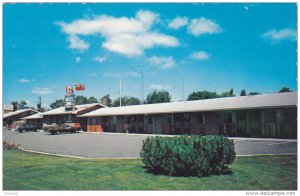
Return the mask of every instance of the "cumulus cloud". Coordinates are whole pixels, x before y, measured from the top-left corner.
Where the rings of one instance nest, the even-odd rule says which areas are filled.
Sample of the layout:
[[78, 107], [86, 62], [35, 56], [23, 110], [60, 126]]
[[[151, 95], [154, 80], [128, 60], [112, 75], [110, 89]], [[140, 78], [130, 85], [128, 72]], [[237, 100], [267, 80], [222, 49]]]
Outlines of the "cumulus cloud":
[[297, 37], [297, 33], [295, 29], [292, 29], [286, 28], [284, 29], [278, 30], [272, 29], [268, 31], [263, 34], [262, 35], [263, 38], [267, 40], [271, 41], [271, 43], [278, 43], [282, 41], [296, 41]]
[[121, 72], [123, 73], [119, 72], [121, 73], [106, 73], [102, 75], [105, 77], [109, 77], [122, 78], [127, 77], [140, 78], [141, 76], [141, 74], [137, 72]]
[[[154, 23], [159, 20], [159, 15], [149, 11], [139, 10], [134, 18], [122, 17], [117, 18], [111, 16], [103, 15], [96, 17], [92, 19], [79, 19], [70, 23], [60, 22], [55, 23], [61, 27], [63, 32], [74, 38], [74, 37], [81, 41], [80, 48], [89, 48], [83, 46], [90, 46], [79, 39], [78, 35], [83, 36], [91, 36], [100, 35], [104, 38], [104, 42], [100, 45], [104, 48], [110, 51], [124, 55], [129, 57], [142, 55], [146, 49], [150, 49], [157, 46], [171, 47], [175, 47], [179, 45], [179, 41], [175, 37], [163, 34], [156, 31], [152, 31], [151, 29]], [[70, 43], [71, 46], [71, 40]]]
[[150, 89], [159, 90], [167, 90], [171, 89], [171, 86], [170, 85], [158, 84], [151, 84], [150, 87]]
[[176, 29], [176, 30], [184, 26], [188, 25], [188, 18], [186, 17], [177, 17], [172, 21], [168, 24], [168, 26], [169, 28]]
[[19, 79], [18, 82], [23, 83], [29, 83], [30, 81], [30, 80], [22, 78], [23, 79]]
[[53, 93], [49, 88], [45, 87], [41, 88], [39, 87], [35, 87], [32, 89], [32, 93], [37, 94], [44, 95], [48, 94], [52, 94]]
[[211, 34], [220, 33], [222, 30], [221, 26], [215, 22], [211, 20], [207, 19], [203, 17], [202, 17], [198, 19], [193, 19], [191, 22], [188, 26], [188, 32], [194, 35], [195, 36], [199, 36], [205, 34]]
[[199, 52], [195, 52], [190, 55], [190, 58], [200, 60], [204, 60], [209, 58], [209, 54], [208, 54], [204, 51], [197, 51]]
[[74, 35], [70, 35], [68, 38], [69, 44], [70, 42], [69, 48], [73, 49], [77, 49], [82, 52], [88, 49], [89, 48], [89, 44], [86, 42], [80, 39], [78, 36]]
[[99, 63], [101, 63], [107, 60], [108, 59], [104, 56], [98, 56], [94, 58], [93, 59], [93, 60]]
[[149, 62], [153, 65], [160, 67], [158, 68], [166, 69], [171, 68], [175, 66], [175, 63], [173, 57], [169, 56], [170, 57], [161, 57], [153, 56], [149, 58]]

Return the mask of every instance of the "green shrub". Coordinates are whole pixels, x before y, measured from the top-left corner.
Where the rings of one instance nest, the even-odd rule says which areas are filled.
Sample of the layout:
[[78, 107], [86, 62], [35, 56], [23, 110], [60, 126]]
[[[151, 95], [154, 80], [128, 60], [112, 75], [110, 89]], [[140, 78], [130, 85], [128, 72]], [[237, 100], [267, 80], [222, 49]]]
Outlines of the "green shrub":
[[160, 137], [149, 137], [144, 140], [141, 152], [140, 154], [143, 162], [150, 171], [163, 174], [185, 176], [207, 176], [213, 173], [216, 174], [220, 174], [226, 171], [228, 164], [232, 164], [236, 155], [234, 148], [233, 140], [220, 136], [190, 136], [168, 137]]

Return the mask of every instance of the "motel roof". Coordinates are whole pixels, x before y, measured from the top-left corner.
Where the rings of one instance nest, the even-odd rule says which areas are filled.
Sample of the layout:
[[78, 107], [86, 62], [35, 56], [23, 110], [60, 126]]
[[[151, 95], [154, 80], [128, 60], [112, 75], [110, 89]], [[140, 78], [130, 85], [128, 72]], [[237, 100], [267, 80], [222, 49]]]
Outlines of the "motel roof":
[[96, 110], [79, 116], [80, 117], [106, 116], [129, 115], [155, 114], [162, 113], [192, 112], [211, 111], [233, 110], [246, 109], [266, 108], [283, 107], [297, 106], [297, 92], [289, 92], [285, 93], [280, 93], [268, 94], [234, 97], [220, 98], [201, 100], [176, 102], [153, 104], [139, 105], [118, 107], [102, 108]]
[[70, 114], [76, 114], [81, 111], [97, 105], [104, 107], [108, 107], [99, 103], [94, 103], [92, 104], [87, 104], [79, 105], [75, 105], [75, 110], [73, 111], [65, 111], [65, 107], [64, 106], [62, 107], [57, 108], [43, 113], [44, 117], [46, 115], [53, 115]]
[[22, 118], [22, 119], [26, 120], [37, 119], [43, 119], [43, 113], [39, 113], [41, 112], [37, 113], [33, 115]]
[[19, 110], [5, 114], [3, 115], [3, 119], [17, 115], [22, 113], [30, 111], [34, 112], [38, 112], [36, 110], [30, 109], [23, 109]]

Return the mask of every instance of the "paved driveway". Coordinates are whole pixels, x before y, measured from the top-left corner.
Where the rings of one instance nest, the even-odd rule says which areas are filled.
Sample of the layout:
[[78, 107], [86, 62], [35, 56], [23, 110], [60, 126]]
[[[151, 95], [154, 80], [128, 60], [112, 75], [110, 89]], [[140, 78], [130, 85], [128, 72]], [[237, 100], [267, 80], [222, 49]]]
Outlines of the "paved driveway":
[[[12, 130], [3, 131], [3, 140], [14, 142], [21, 144], [21, 147], [27, 150], [56, 154], [82, 157], [91, 158], [139, 158], [139, 155], [143, 140], [150, 135], [115, 134], [111, 133], [95, 134], [82, 133], [74, 134], [51, 135], [44, 132], [32, 132], [22, 133]], [[234, 138], [234, 141], [237, 155], [269, 154], [282, 154], [297, 153], [297, 142], [293, 140], [265, 139], [256, 139]]]

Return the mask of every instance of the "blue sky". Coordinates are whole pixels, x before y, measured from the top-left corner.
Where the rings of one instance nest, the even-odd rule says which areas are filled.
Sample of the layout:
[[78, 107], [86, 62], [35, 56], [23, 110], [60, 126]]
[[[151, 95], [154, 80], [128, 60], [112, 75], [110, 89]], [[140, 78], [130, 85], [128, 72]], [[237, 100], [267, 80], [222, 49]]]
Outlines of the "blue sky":
[[24, 99], [29, 101], [29, 105], [35, 106], [40, 95], [44, 104], [48, 105], [57, 99], [63, 98], [65, 93], [65, 86], [77, 83], [83, 83], [87, 87], [85, 91], [76, 92], [77, 95], [94, 96], [99, 99], [104, 95], [109, 94], [113, 99], [119, 96], [119, 82], [121, 78], [123, 85], [123, 94], [142, 98], [155, 89], [159, 90], [163, 89], [170, 91], [173, 101], [185, 99], [191, 91], [206, 90], [219, 92], [227, 91], [232, 87], [237, 95], [245, 88], [247, 92], [256, 91], [263, 93], [277, 92], [283, 85], [297, 91], [297, 55], [296, 51], [297, 17], [297, 8], [295, 3], [283, 4], [276, 3], [255, 4], [175, 3], [165, 3], [151, 4], [147, 3], [133, 4], [108, 3], [90, 4], [4, 4], [3, 11], [3, 103], [8, 105], [11, 101]]

